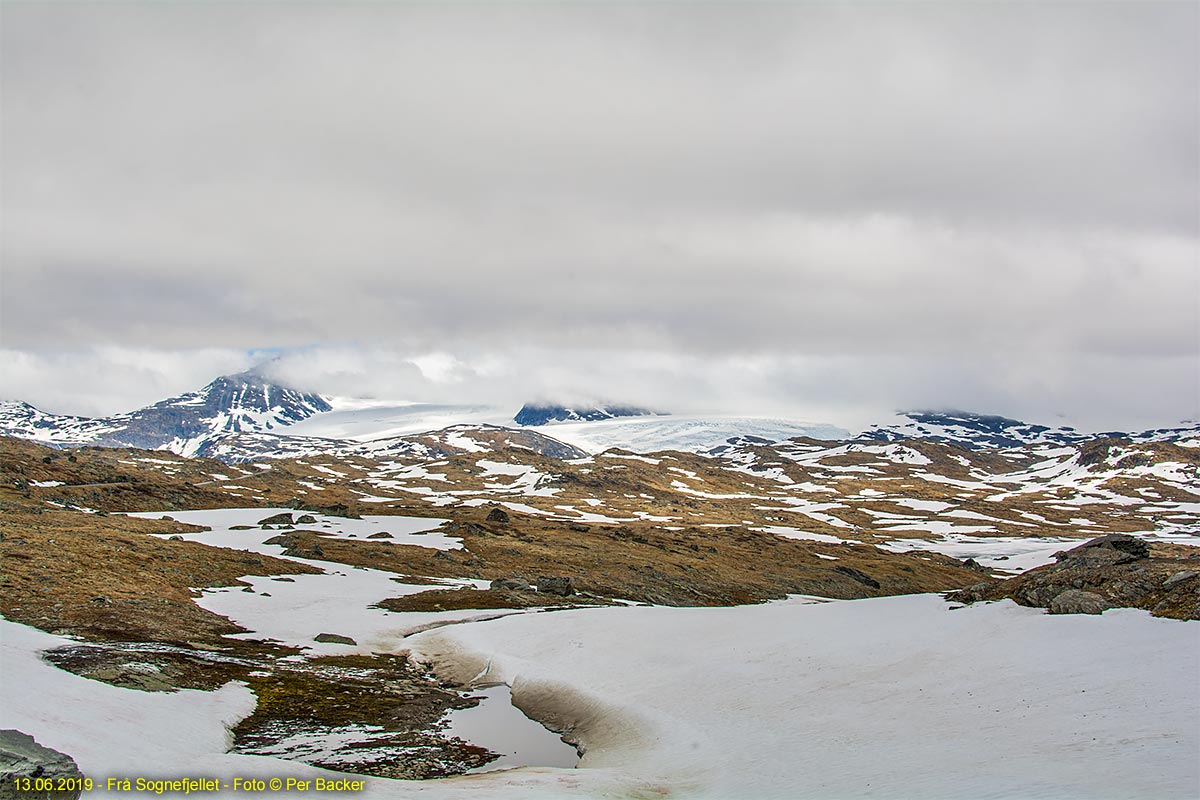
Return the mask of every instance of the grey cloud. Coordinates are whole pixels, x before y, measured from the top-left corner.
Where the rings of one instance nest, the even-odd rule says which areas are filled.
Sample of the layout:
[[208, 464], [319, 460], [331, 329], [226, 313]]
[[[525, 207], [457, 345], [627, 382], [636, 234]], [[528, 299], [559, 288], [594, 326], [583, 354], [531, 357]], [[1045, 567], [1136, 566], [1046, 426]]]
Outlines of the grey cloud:
[[[426, 386], [402, 362], [429, 352], [455, 353], [463, 366], [457, 393], [610, 392], [633, 367], [628, 352], [661, 354], [662, 401], [706, 396], [711, 405], [785, 406], [808, 375], [796, 359], [853, 366], [819, 372], [832, 398], [866, 394], [856, 375], [880, 374], [879, 405], [965, 401], [1078, 412], [1092, 402], [1132, 416], [1195, 414], [1200, 394], [1191, 376], [1171, 373], [1200, 355], [1200, 10], [1192, 3], [897, 4], [352, 4], [198, 3], [10, 4], [3, 6], [0, 221], [3, 307], [0, 342], [17, 353], [75, 352], [97, 343], [132, 348], [300, 348], [313, 370], [332, 375], [323, 352], [404, 375], [374, 387]], [[1097, 397], [1100, 363], [1174, 387], [1175, 402]], [[755, 393], [725, 393], [718, 380], [688, 376], [739, 359], [771, 364]], [[512, 364], [518, 353], [528, 360], [519, 368], [474, 374], [472, 364]]]

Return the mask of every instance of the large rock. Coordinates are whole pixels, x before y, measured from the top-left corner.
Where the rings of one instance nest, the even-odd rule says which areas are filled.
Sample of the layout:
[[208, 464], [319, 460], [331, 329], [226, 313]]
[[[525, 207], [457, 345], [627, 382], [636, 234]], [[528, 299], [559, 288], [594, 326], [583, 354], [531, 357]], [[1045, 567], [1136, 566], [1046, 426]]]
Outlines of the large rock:
[[320, 643], [333, 643], [353, 646], [357, 645], [357, 641], [350, 637], [342, 635], [329, 633], [319, 633], [313, 640]]
[[525, 579], [514, 577], [504, 577], [490, 581], [489, 589], [494, 590], [504, 590], [529, 591], [531, 588], [530, 584]]
[[[84, 777], [73, 759], [67, 755], [38, 744], [33, 737], [16, 730], [1, 730], [0, 735], [0, 800], [32, 800], [36, 798], [53, 798], [57, 800], [74, 800], [80, 796], [82, 787], [77, 784]], [[13, 782], [16, 778], [49, 779], [57, 785], [62, 779], [69, 788], [60, 791], [19, 791]]]
[[503, 509], [498, 507], [492, 509], [488, 514], [485, 521], [507, 524], [511, 521], [508, 513]]
[[569, 596], [575, 593], [571, 577], [553, 576], [539, 576], [537, 579], [537, 590], [542, 593], [563, 596]]
[[1162, 585], [1164, 589], [1169, 589], [1183, 582], [1191, 579], [1197, 577], [1198, 573], [1194, 571], [1181, 571], [1171, 575], [1164, 581]]
[[270, 525], [294, 525], [293, 516], [289, 513], [280, 513], [260, 520], [257, 524], [261, 526]]
[[1062, 592], [1049, 603], [1049, 614], [1100, 614], [1113, 606], [1101, 596], [1094, 593], [1075, 589]]

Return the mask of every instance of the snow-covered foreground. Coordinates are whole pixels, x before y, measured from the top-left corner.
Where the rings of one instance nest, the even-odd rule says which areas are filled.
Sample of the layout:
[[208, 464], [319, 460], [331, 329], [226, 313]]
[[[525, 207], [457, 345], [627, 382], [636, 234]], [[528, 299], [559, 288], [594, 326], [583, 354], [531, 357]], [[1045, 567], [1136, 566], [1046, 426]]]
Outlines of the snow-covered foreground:
[[758, 606], [718, 609], [640, 608], [585, 610], [445, 628], [415, 636], [415, 648], [462, 676], [491, 663], [487, 678], [507, 681], [523, 708], [577, 723], [588, 751], [581, 763], [581, 789], [587, 789], [589, 773], [613, 771], [659, 788], [668, 797], [1047, 797], [1196, 797], [1200, 780], [1200, 624], [1152, 618], [1142, 611], [1114, 610], [1099, 616], [1052, 616], [1007, 602], [954, 609], [934, 595], [816, 604], [796, 600]]
[[[952, 610], [940, 597], [927, 595], [817, 604], [799, 599], [757, 606], [715, 609], [609, 608], [522, 615], [444, 627], [393, 644], [412, 648], [457, 678], [510, 683], [516, 704], [547, 722], [574, 725], [588, 750], [578, 769], [525, 768], [430, 782], [367, 780], [367, 797], [492, 798], [647, 796], [714, 798], [890, 797], [1155, 798], [1195, 797], [1200, 786], [1200, 626], [1121, 609], [1098, 616], [1051, 616], [1006, 602]], [[0, 725], [24, 730], [45, 744], [73, 754], [88, 774], [316, 776], [321, 771], [272, 758], [225, 754], [225, 726], [251, 710], [251, 694], [234, 684], [216, 693], [146, 694], [96, 683], [56, 669], [35, 656], [61, 639], [4, 622], [2, 664], [7, 688]]]

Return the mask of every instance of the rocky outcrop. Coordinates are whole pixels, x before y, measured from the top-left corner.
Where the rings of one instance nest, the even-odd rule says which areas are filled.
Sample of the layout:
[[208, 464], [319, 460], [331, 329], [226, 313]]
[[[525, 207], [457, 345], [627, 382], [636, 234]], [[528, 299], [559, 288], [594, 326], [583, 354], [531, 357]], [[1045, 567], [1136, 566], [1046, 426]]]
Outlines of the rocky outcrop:
[[833, 567], [833, 571], [845, 575], [866, 586], [875, 589], [881, 588], [881, 584], [877, 580], [866, 574], [858, 570], [851, 567], [841, 566]]
[[[31, 800], [35, 798], [53, 798], [57, 800], [74, 800], [81, 795], [83, 775], [75, 762], [70, 756], [38, 744], [31, 736], [16, 730], [1, 730], [0, 735], [0, 800]], [[64, 786], [62, 790], [26, 789], [14, 780], [24, 778], [36, 781], [49, 779], [53, 786]]]
[[265, 540], [264, 544], [278, 545], [283, 547], [283, 555], [291, 557], [310, 559], [324, 559], [324, 552], [319, 543], [312, 543], [311, 546], [306, 547], [303, 541], [290, 534], [281, 534]]
[[[327, 505], [323, 505], [304, 502], [298, 498], [293, 498], [281, 506], [293, 509], [293, 510], [353, 519], [361, 519], [358, 514], [352, 513], [350, 507], [343, 503], [338, 503]], [[296, 519], [296, 524], [313, 524], [318, 521], [309, 514], [304, 514]]]
[[1147, 610], [1155, 615], [1179, 619], [1200, 620], [1200, 548], [1151, 544], [1139, 538], [1125, 534], [1108, 534], [1055, 555], [1055, 563], [1042, 566], [1006, 580], [982, 582], [946, 595], [949, 600], [967, 603], [1008, 598], [1027, 606], [1046, 608], [1054, 614], [1099, 614], [1111, 607], [1129, 607]]
[[[1123, 563], [1137, 559], [1150, 557], [1150, 546], [1146, 541], [1127, 534], [1109, 534], [1089, 541], [1073, 549], [1055, 554], [1055, 561], [1100, 559], [1101, 563], [1107, 561], [1114, 563]], [[1115, 558], [1112, 553], [1118, 554]]]
[[491, 510], [486, 517], [486, 521], [507, 524], [511, 521], [509, 515], [503, 508], [496, 507]]

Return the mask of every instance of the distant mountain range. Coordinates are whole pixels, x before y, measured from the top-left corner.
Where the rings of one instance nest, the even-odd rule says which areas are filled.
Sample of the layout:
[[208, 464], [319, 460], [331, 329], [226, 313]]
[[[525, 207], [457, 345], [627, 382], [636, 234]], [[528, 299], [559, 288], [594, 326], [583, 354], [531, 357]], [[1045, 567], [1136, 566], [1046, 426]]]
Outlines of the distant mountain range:
[[505, 428], [501, 411], [476, 406], [392, 405], [345, 401], [335, 408], [334, 399], [288, 387], [252, 371], [220, 377], [200, 389], [128, 413], [99, 418], [46, 413], [24, 402], [0, 402], [0, 433], [58, 447], [89, 445], [167, 450], [181, 455], [212, 457], [231, 462], [326, 453], [344, 455], [478, 452], [502, 443], [558, 458], [573, 458], [614, 447], [643, 452], [674, 450], [711, 453], [730, 446], [776, 442], [798, 437], [829, 440], [897, 441], [922, 438], [977, 449], [1018, 447], [1032, 444], [1067, 445], [1106, 435], [1138, 442], [1200, 440], [1200, 426], [1195, 423], [1135, 433], [1084, 434], [1067, 427], [1052, 428], [1003, 417], [956, 411], [912, 411], [871, 427], [857, 436], [834, 426], [764, 418], [672, 416], [632, 406], [585, 407], [527, 403], [513, 419], [520, 428]]
[[872, 426], [855, 438], [862, 440], [893, 441], [922, 439], [952, 443], [975, 449], [1019, 447], [1034, 444], [1072, 445], [1089, 439], [1118, 438], [1139, 442], [1193, 439], [1200, 435], [1200, 424], [1192, 422], [1178, 426], [1137, 432], [1114, 431], [1090, 434], [1082, 433], [1070, 427], [1051, 427], [1031, 424], [1001, 416], [985, 415], [962, 411], [911, 411], [900, 415], [890, 424]]

